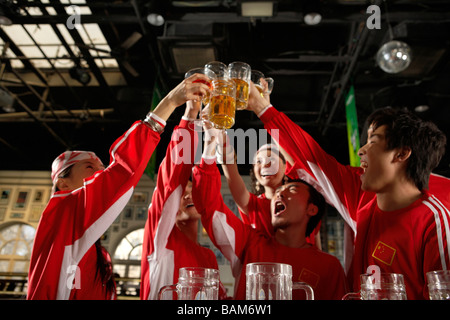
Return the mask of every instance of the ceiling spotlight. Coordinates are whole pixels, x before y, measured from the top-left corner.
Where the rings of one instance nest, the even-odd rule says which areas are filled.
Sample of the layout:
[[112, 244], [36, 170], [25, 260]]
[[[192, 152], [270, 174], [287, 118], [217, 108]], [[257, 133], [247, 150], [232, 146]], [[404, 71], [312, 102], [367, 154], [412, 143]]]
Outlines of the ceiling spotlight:
[[304, 20], [305, 24], [310, 25], [316, 25], [320, 23], [322, 19], [322, 10], [321, 5], [319, 0], [309, 0], [303, 2], [303, 12]]
[[419, 105], [414, 108], [415, 112], [420, 113], [421, 113], [425, 112], [429, 110], [429, 106], [427, 105]]
[[157, 13], [151, 13], [147, 15], [147, 19], [148, 23], [154, 26], [162, 26], [165, 22], [165, 20], [163, 16]]
[[376, 55], [376, 60], [379, 67], [384, 71], [388, 73], [395, 74], [403, 71], [408, 68], [411, 62], [412, 58], [412, 54], [411, 49], [407, 43], [400, 41], [394, 40], [386, 43], [379, 49]]
[[16, 111], [14, 107], [14, 97], [8, 92], [0, 88], [0, 107], [4, 112], [11, 113]]
[[81, 83], [81, 84], [86, 85], [91, 81], [91, 77], [88, 71], [85, 69], [79, 66], [72, 67], [74, 68], [69, 69], [69, 73], [72, 79], [74, 79]]
[[5, 25], [7, 26], [12, 25], [12, 20], [7, 16], [6, 15], [4, 10], [0, 6], [0, 25]]
[[313, 13], [309, 13], [304, 16], [304, 22], [308, 25], [316, 25], [320, 23], [322, 19], [322, 15], [320, 13], [312, 12]]

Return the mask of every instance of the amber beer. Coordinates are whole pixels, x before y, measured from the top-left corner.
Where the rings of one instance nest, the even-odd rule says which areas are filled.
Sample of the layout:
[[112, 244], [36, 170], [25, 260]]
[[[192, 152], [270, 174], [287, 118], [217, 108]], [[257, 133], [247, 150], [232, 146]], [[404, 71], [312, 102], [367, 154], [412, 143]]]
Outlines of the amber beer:
[[235, 120], [236, 102], [236, 86], [234, 82], [229, 80], [222, 79], [218, 80], [212, 80], [213, 89], [209, 106], [209, 121], [213, 124], [215, 128], [220, 129], [227, 129], [231, 128], [234, 124]]
[[233, 62], [228, 65], [228, 72], [229, 78], [233, 80], [236, 85], [236, 110], [242, 110], [247, 108], [248, 101], [249, 95], [249, 87], [251, 72], [251, 67], [247, 63], [241, 62]]
[[236, 109], [239, 110], [243, 110], [247, 108], [249, 93], [249, 83], [241, 79], [233, 78], [232, 80], [235, 82], [236, 86]]
[[257, 70], [252, 70], [251, 73], [251, 81], [253, 81], [255, 85], [262, 97], [264, 97], [264, 89], [260, 79], [264, 79], [268, 84], [268, 86], [267, 93], [270, 94], [272, 90], [274, 85], [274, 81], [273, 78], [268, 77], [266, 78], [263, 73]]
[[264, 97], [264, 95], [263, 88], [261, 84], [256, 84], [255, 82], [255, 86], [262, 97]]

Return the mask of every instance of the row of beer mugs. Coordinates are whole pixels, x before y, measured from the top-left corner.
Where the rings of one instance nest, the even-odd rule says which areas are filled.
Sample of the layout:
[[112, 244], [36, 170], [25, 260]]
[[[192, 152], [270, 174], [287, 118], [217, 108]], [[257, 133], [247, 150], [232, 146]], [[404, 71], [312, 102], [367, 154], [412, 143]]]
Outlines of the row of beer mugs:
[[[398, 273], [369, 273], [360, 275], [360, 291], [356, 293], [349, 293], [344, 296], [342, 300], [407, 300], [406, 288], [403, 275]], [[426, 273], [429, 295], [429, 300], [450, 300], [450, 270], [435, 270]]]
[[[303, 282], [292, 282], [292, 266], [288, 264], [264, 262], [258, 263], [250, 263], [246, 265], [246, 300], [292, 300], [292, 290], [304, 290], [306, 300], [314, 300], [314, 292], [312, 287]], [[177, 284], [167, 285], [162, 287], [159, 292], [159, 300], [168, 299], [167, 293], [174, 292], [178, 300], [217, 300], [219, 296], [219, 271], [216, 269], [196, 267], [179, 268], [179, 276]]]
[[[292, 282], [292, 266], [288, 264], [265, 262], [246, 264], [246, 300], [292, 300], [292, 290], [299, 289], [304, 291], [306, 300], [314, 300], [314, 290], [306, 282]], [[219, 273], [217, 269], [193, 267], [189, 268], [180, 268], [178, 283], [162, 287], [159, 293], [159, 299], [164, 299], [166, 292], [175, 292], [179, 300], [217, 300], [219, 296]], [[403, 275], [396, 273], [369, 273], [360, 275], [361, 289], [358, 293], [347, 293], [342, 300], [407, 300], [406, 290]], [[439, 270], [427, 272], [427, 280], [430, 300], [450, 300], [450, 270]]]
[[244, 62], [236, 61], [227, 65], [219, 61], [212, 61], [201, 67], [195, 68], [188, 70], [185, 74], [185, 79], [196, 73], [204, 74], [211, 80], [206, 83], [202, 80], [196, 80], [202, 82], [208, 85], [211, 90], [211, 95], [207, 95], [202, 99], [203, 107], [201, 112], [200, 127], [205, 121], [209, 121], [215, 128], [222, 129], [229, 129], [235, 124], [235, 114], [236, 110], [243, 110], [247, 108], [248, 104], [250, 81], [253, 81], [262, 95], [264, 95], [263, 86], [261, 79], [264, 79], [268, 85], [267, 93], [270, 94], [273, 88], [274, 80], [269, 77], [265, 77], [263, 73], [257, 70], [252, 70], [250, 65]]

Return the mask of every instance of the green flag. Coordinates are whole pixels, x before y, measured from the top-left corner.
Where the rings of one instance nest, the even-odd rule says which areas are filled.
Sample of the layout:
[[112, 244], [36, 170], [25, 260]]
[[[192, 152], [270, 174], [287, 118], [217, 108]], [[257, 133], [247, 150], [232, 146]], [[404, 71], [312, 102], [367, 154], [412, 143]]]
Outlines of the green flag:
[[350, 163], [351, 166], [358, 167], [360, 166], [360, 159], [357, 153], [360, 147], [360, 143], [358, 127], [358, 122], [357, 118], [355, 98], [353, 85], [352, 85], [347, 95], [345, 100], [346, 110], [347, 128], [348, 140]]
[[[154, 85], [151, 106], [151, 110], [154, 110], [161, 100], [162, 99], [162, 95], [159, 82], [160, 81], [156, 80]], [[150, 159], [144, 172], [153, 180], [154, 180], [155, 173], [156, 169], [156, 149], [157, 151], [156, 147]]]

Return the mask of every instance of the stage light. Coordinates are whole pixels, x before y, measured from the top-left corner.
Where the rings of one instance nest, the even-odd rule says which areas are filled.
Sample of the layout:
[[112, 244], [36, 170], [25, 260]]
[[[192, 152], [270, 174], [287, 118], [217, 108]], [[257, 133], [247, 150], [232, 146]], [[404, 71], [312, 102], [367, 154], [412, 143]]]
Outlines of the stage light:
[[322, 10], [321, 5], [319, 0], [309, 0], [303, 2], [303, 12], [304, 20], [305, 24], [310, 25], [316, 25], [320, 23], [322, 19]]
[[411, 62], [412, 58], [412, 53], [411, 49], [409, 45], [401, 41], [393, 40], [388, 42], [381, 46], [376, 55], [376, 60], [379, 67], [384, 71], [388, 73], [394, 74], [399, 73], [407, 69]]
[[82, 67], [76, 66], [70, 69], [69, 68], [69, 73], [72, 79], [74, 79], [81, 83], [81, 84], [86, 85], [91, 81], [91, 77], [88, 71]]
[[154, 26], [162, 26], [165, 22], [165, 20], [163, 16], [157, 13], [150, 13], [147, 15], [147, 19], [148, 23]]

